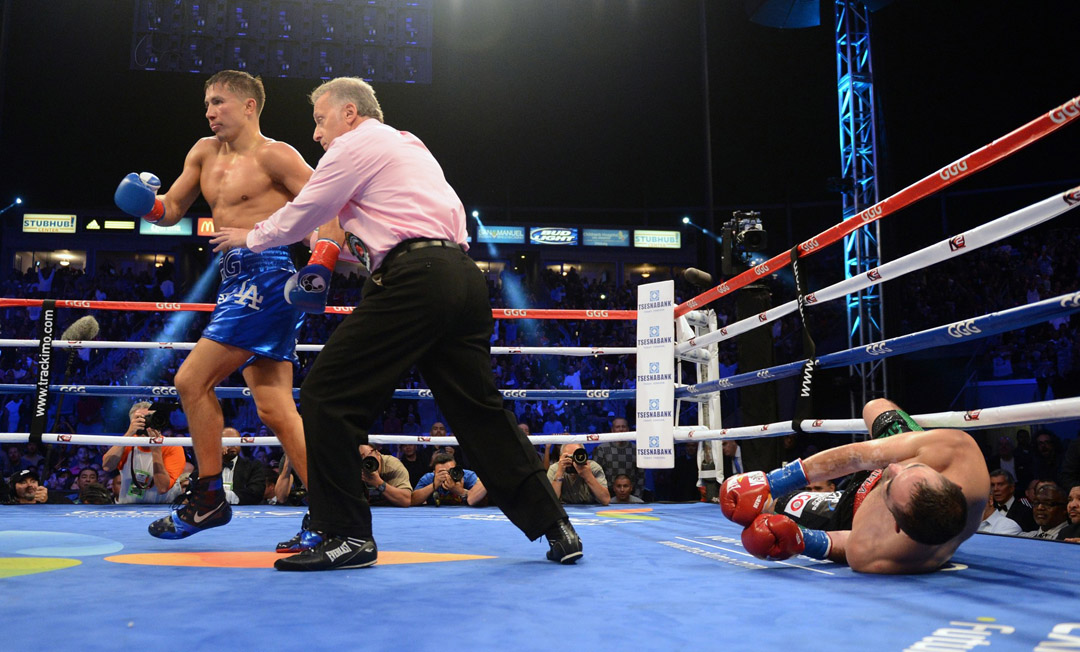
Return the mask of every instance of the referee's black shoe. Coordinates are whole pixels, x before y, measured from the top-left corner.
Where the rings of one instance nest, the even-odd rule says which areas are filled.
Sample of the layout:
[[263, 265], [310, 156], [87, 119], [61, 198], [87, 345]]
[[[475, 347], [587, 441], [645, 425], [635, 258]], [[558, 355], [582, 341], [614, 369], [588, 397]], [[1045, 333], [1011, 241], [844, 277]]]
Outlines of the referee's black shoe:
[[548, 540], [550, 548], [547, 554], [547, 559], [563, 564], [574, 564], [583, 554], [583, 546], [581, 540], [567, 518], [556, 522], [545, 534]]
[[282, 571], [317, 571], [351, 569], [367, 567], [375, 564], [377, 560], [377, 547], [373, 539], [363, 539], [327, 534], [319, 544], [298, 554], [276, 560], [274, 564], [275, 569]]

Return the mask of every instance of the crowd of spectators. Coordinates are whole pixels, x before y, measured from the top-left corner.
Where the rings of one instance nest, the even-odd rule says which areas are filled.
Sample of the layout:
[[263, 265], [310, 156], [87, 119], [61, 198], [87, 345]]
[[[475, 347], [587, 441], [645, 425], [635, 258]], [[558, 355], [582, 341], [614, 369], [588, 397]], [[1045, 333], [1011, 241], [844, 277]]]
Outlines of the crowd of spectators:
[[[917, 271], [897, 280], [894, 291], [899, 290], [900, 332], [907, 333], [1032, 303], [1077, 291], [1080, 277], [1080, 228], [1055, 226], [1021, 235], [929, 268]], [[978, 378], [984, 380], [1030, 379], [1036, 383], [1035, 400], [1080, 395], [1080, 320], [1063, 317], [1040, 325], [1011, 331], [980, 340], [976, 366]]]

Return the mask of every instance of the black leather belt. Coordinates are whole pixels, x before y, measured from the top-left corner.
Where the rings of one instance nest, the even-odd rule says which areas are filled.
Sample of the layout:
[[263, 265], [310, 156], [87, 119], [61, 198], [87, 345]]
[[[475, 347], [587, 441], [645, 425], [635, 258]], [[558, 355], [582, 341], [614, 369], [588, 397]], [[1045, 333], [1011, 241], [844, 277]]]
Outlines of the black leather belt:
[[395, 259], [408, 252], [430, 247], [440, 247], [462, 249], [461, 245], [453, 241], [441, 239], [412, 239], [403, 241], [390, 250], [384, 258], [378, 270], [371, 277], [376, 283], [380, 283], [381, 277], [387, 270], [389, 266]]

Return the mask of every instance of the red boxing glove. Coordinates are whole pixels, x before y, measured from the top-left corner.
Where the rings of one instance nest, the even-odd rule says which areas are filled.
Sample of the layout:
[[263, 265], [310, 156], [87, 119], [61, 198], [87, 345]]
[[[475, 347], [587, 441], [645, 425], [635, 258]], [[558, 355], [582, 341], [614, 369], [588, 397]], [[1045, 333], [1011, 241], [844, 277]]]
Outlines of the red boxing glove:
[[720, 492], [720, 504], [724, 515], [731, 520], [741, 525], [746, 526], [750, 525], [757, 516], [761, 514], [771, 496], [769, 485], [765, 473], [757, 471], [732, 476], [723, 483]]
[[745, 549], [757, 558], [769, 560], [783, 560], [803, 553], [805, 546], [802, 530], [793, 520], [785, 516], [776, 514], [763, 515], [758, 516], [743, 532], [741, 538]]

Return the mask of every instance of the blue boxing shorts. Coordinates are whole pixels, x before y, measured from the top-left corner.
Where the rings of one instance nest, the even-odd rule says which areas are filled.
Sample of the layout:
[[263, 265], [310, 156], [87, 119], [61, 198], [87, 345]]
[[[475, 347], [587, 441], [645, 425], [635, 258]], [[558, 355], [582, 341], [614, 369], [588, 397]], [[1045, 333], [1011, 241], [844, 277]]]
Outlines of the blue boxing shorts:
[[251, 351], [254, 355], [244, 366], [251, 364], [257, 356], [299, 364], [295, 350], [300, 328], [305, 315], [285, 300], [284, 287], [288, 279], [296, 271], [286, 247], [273, 247], [261, 253], [255, 253], [245, 248], [231, 249], [218, 260], [221, 279], [217, 301], [210, 323], [203, 332], [202, 337], [224, 344]]

